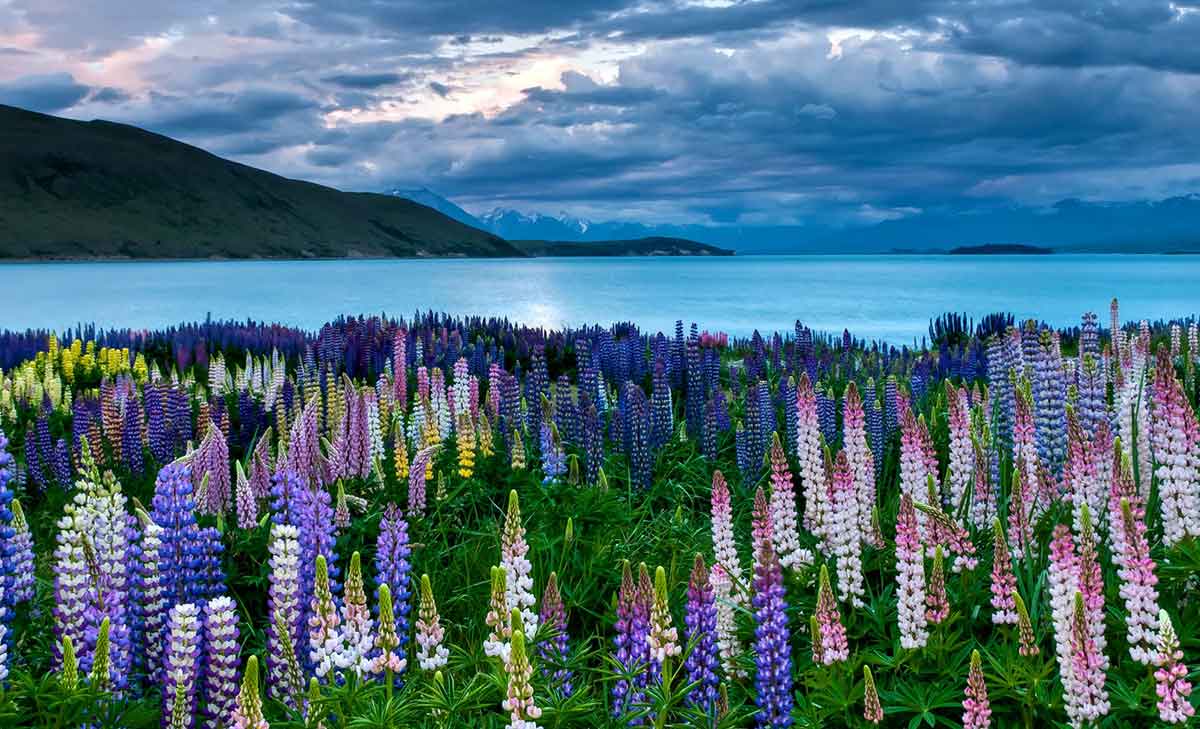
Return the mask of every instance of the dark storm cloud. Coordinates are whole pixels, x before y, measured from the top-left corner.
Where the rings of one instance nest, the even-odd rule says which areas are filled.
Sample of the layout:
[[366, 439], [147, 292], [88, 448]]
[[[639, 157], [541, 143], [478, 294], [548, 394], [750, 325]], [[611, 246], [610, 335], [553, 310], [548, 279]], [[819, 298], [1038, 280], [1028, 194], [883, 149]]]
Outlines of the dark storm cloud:
[[[1129, 198], [1190, 191], [1200, 178], [1200, 138], [1191, 132], [1200, 109], [1200, 14], [1188, 5], [1155, 0], [749, 0], [720, 4], [687, 0], [482, 1], [450, 0], [277, 0], [249, 4], [223, 0], [131, 0], [118, 8], [88, 0], [13, 0], [0, 7], [0, 36], [38, 68], [0, 82], [0, 102], [135, 123], [284, 174], [353, 189], [427, 186], [476, 208], [508, 203], [546, 212], [581, 211], [592, 216], [744, 223], [822, 219], [873, 221], [928, 210], [1052, 201], [1069, 196]], [[54, 67], [62, 49], [75, 49], [79, 66]], [[112, 64], [113, 79], [95, 71], [98, 57]], [[37, 37], [39, 46], [22, 47], [21, 37]]]
[[47, 113], [57, 112], [69, 108], [88, 95], [89, 87], [76, 82], [70, 74], [64, 73], [52, 73], [54, 74], [25, 76], [6, 83], [0, 83], [0, 103]]

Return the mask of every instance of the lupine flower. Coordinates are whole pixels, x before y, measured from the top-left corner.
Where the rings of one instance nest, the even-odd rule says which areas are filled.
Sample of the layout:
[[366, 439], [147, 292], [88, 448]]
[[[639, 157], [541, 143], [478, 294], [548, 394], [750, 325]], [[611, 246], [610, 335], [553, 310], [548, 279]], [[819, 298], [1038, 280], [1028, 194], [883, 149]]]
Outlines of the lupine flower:
[[542, 600], [539, 617], [542, 628], [553, 631], [548, 639], [538, 643], [538, 654], [543, 664], [542, 673], [551, 687], [566, 699], [573, 694], [573, 673], [565, 666], [570, 656], [569, 638], [567, 632], [567, 615], [559, 589], [556, 573], [551, 572]]
[[[400, 509], [392, 502], [385, 507], [376, 544], [375, 569], [377, 585], [387, 584], [391, 591], [394, 620], [392, 630], [399, 640], [397, 648], [402, 656], [406, 653], [409, 630], [409, 615], [411, 608], [411, 570], [408, 526]], [[377, 586], [376, 599], [381, 599]]]
[[845, 449], [838, 453], [834, 466], [830, 489], [831, 497], [831, 510], [828, 523], [827, 540], [837, 561], [838, 591], [855, 607], [862, 607], [864, 592], [862, 566], [862, 546], [865, 536], [860, 527], [859, 506], [855, 492], [855, 479]]
[[258, 502], [248, 479], [240, 462], [235, 465], [236, 475], [236, 496], [237, 526], [243, 529], [252, 529], [257, 526], [258, 518]]
[[696, 554], [690, 578], [685, 618], [685, 638], [691, 649], [685, 660], [689, 683], [694, 684], [687, 697], [689, 705], [700, 707], [709, 718], [713, 716], [718, 695], [718, 655], [717, 626], [718, 614], [714, 591], [702, 555]]
[[445, 666], [448, 661], [449, 652], [443, 645], [445, 635], [441, 623], [428, 575], [423, 573], [420, 584], [420, 599], [416, 624], [416, 640], [418, 644], [418, 663], [424, 671], [431, 672]]
[[340, 653], [333, 658], [338, 668], [348, 670], [360, 679], [371, 671], [371, 654], [375, 641], [373, 622], [367, 602], [362, 574], [360, 554], [356, 551], [352, 554], [349, 568], [343, 588], [343, 596], [341, 604]]
[[198, 608], [193, 603], [183, 603], [171, 608], [167, 631], [168, 639], [164, 658], [166, 679], [163, 689], [163, 720], [170, 718], [171, 729], [188, 729], [194, 725], [201, 658], [201, 622]]
[[814, 647], [819, 639], [820, 648], [819, 652], [814, 648], [814, 656], [819, 656], [820, 662], [827, 666], [837, 662], [847, 660], [849, 656], [849, 652], [846, 634], [837, 601], [833, 593], [827, 566], [822, 563], [820, 573], [818, 599], [814, 615], [817, 632], [814, 636]]
[[74, 652], [73, 643], [69, 635], [64, 635], [62, 639], [62, 656], [59, 680], [60, 687], [68, 694], [74, 693], [78, 687], [78, 663]]
[[1159, 631], [1155, 664], [1159, 667], [1155, 670], [1156, 690], [1159, 700], [1157, 704], [1160, 719], [1165, 722], [1179, 724], [1186, 723], [1196, 712], [1189, 699], [1192, 689], [1192, 683], [1187, 679], [1188, 671], [1187, 666], [1182, 663], [1183, 654], [1180, 649], [1178, 637], [1169, 616], [1165, 610], [1160, 610], [1158, 617]]
[[1024, 601], [1019, 592], [1014, 587], [1012, 595], [1018, 617], [1017, 622], [1020, 642], [1019, 651], [1020, 655], [1027, 657], [1038, 655], [1040, 651], [1034, 634], [1032, 622]]
[[1016, 579], [1013, 571], [1009, 550], [1004, 538], [1003, 529], [997, 517], [993, 521], [993, 562], [991, 586], [992, 623], [997, 624], [1015, 624], [1017, 620], [1016, 607], [1013, 595], [1016, 585]]
[[923, 647], [928, 639], [928, 633], [926, 625], [924, 559], [916, 513], [911, 497], [906, 493], [902, 495], [896, 530], [896, 548], [898, 594], [897, 607], [902, 647], [910, 649]]
[[112, 684], [112, 675], [110, 659], [110, 623], [108, 618], [104, 617], [101, 621], [98, 628], [91, 671], [88, 676], [90, 684], [99, 691], [108, 691]]
[[[647, 669], [643, 656], [647, 646], [639, 625], [637, 591], [629, 562], [625, 560], [622, 566], [622, 578], [617, 597], [613, 659], [617, 664], [620, 675], [614, 683], [612, 690], [612, 715], [619, 718], [641, 701], [641, 694], [637, 684], [637, 677]], [[634, 674], [633, 682], [624, 674]]]
[[975, 450], [971, 440], [966, 388], [955, 388], [949, 379], [945, 381], [945, 390], [950, 436], [947, 482], [949, 502], [948, 506], [952, 514], [957, 514], [960, 507], [964, 504], [975, 475]]
[[376, 647], [378, 654], [374, 659], [372, 670], [376, 673], [388, 673], [390, 677], [403, 673], [407, 665], [403, 652], [397, 654], [397, 650], [401, 645], [401, 640], [395, 629], [396, 621], [394, 616], [390, 587], [386, 583], [379, 585], [378, 592], [379, 597], [378, 602], [379, 628], [376, 638]]
[[1152, 421], [1152, 438], [1161, 505], [1164, 542], [1170, 547], [1185, 538], [1200, 536], [1200, 469], [1194, 456], [1200, 446], [1200, 426], [1191, 410], [1187, 395], [1175, 374], [1173, 366], [1165, 349], [1160, 349], [1155, 373]]
[[491, 586], [489, 608], [485, 618], [485, 623], [491, 630], [483, 645], [486, 655], [500, 658], [502, 663], [508, 659], [508, 653], [510, 649], [511, 629], [509, 618], [510, 612], [507, 602], [507, 577], [504, 567], [495, 566], [491, 567]]
[[299, 563], [300, 557], [299, 532], [295, 526], [284, 524], [274, 524], [268, 547], [270, 555], [270, 585], [268, 589], [268, 615], [272, 617], [267, 633], [269, 691], [273, 697], [287, 702], [304, 690], [302, 685], [294, 685], [292, 676], [285, 659], [285, 642], [291, 652], [299, 644], [301, 634], [300, 585]]
[[340, 629], [341, 620], [331, 592], [327, 563], [324, 555], [318, 555], [315, 564], [315, 577], [313, 597], [308, 619], [308, 635], [309, 661], [317, 678], [322, 681], [329, 681], [342, 648]]
[[786, 567], [794, 566], [801, 556], [799, 538], [797, 531], [797, 513], [792, 478], [788, 468], [788, 463], [777, 433], [773, 437], [770, 453], [771, 465], [771, 478], [770, 505], [774, 530], [775, 547], [782, 564]]
[[1103, 656], [1099, 651], [1093, 636], [1094, 632], [1082, 592], [1076, 592], [1071, 634], [1071, 655], [1072, 679], [1065, 696], [1068, 715], [1075, 724], [1082, 724], [1097, 720], [1108, 713], [1110, 706], [1106, 689]]
[[[874, 457], [867, 443], [866, 422], [862, 399], [855, 382], [851, 381], [847, 386], [844, 397], [843, 414], [843, 432], [844, 450], [852, 478], [851, 487], [846, 495], [852, 495], [853, 511], [858, 523], [854, 533], [864, 541], [869, 541], [871, 513], [876, 501], [876, 491]], [[857, 607], [861, 602], [853, 591], [848, 592], [842, 585], [842, 570], [839, 564], [839, 589], [843, 594], [843, 598], [852, 598]], [[842, 507], [848, 511], [850, 507]]]
[[796, 452], [799, 465], [799, 474], [803, 483], [805, 506], [803, 522], [806, 529], [820, 537], [823, 533], [823, 524], [826, 517], [828, 503], [823, 470], [823, 453], [815, 393], [810, 383], [808, 373], [803, 373], [800, 377], [796, 392], [796, 410], [797, 432]]
[[259, 677], [258, 658], [252, 654], [247, 660], [244, 676], [237, 698], [237, 704], [231, 716], [233, 723], [234, 729], [269, 729], [269, 725], [263, 716], [262, 709], [262, 702], [259, 692]]
[[502, 707], [511, 714], [508, 729], [537, 729], [536, 720], [543, 714], [533, 699], [533, 688], [530, 682], [532, 667], [526, 651], [525, 635], [521, 628], [523, 621], [518, 611], [514, 610], [512, 617], [512, 649], [505, 667], [508, 678], [508, 687]]
[[1133, 512], [1128, 498], [1122, 498], [1120, 504], [1124, 550], [1112, 556], [1119, 566], [1118, 573], [1121, 583], [1119, 592], [1124, 601], [1127, 614], [1126, 625], [1126, 634], [1131, 658], [1148, 666], [1156, 659], [1156, 621], [1159, 611], [1155, 563], [1151, 556], [1144, 523]]
[[980, 655], [978, 650], [972, 650], [969, 673], [965, 692], [963, 722], [964, 729], [989, 729], [991, 712], [988, 697], [986, 683], [982, 672]]
[[926, 597], [926, 618], [930, 623], [939, 624], [949, 616], [949, 604], [946, 589], [943, 554], [941, 546], [936, 545], [931, 576]]
[[516, 490], [510, 490], [504, 526], [501, 537], [501, 555], [500, 566], [505, 570], [507, 581], [507, 606], [509, 610], [518, 609], [522, 616], [526, 635], [535, 635], [537, 627], [537, 615], [534, 609], [536, 599], [533, 594], [532, 565], [527, 556], [529, 547], [525, 539], [525, 529], [522, 522], [518, 496]]
[[754, 529], [759, 547], [755, 555], [753, 608], [756, 625], [755, 638], [756, 672], [755, 681], [757, 711], [755, 724], [761, 729], [790, 726], [792, 722], [790, 712], [793, 705], [790, 649], [782, 571], [782, 567], [774, 550], [771, 537], [772, 525], [766, 499], [761, 488], [756, 491], [754, 513]]
[[883, 720], [883, 712], [872, 672], [869, 666], [864, 664], [863, 669], [865, 689], [864, 690], [864, 719], [872, 724], [877, 725]]
[[[34, 596], [34, 558], [32, 534], [23, 512], [20, 501], [14, 499], [11, 504], [12, 522], [11, 552], [7, 557], [11, 579], [7, 594], [8, 602], [13, 605], [31, 600]], [[0, 476], [1, 482], [4, 476]]]
[[239, 655], [237, 616], [235, 603], [228, 596], [221, 596], [209, 601], [204, 608], [203, 641], [205, 660], [203, 669], [205, 726], [209, 729], [221, 729], [226, 726], [226, 719], [234, 709], [238, 685], [237, 678]]
[[658, 675], [660, 682], [666, 678], [667, 660], [681, 653], [677, 629], [673, 626], [669, 605], [665, 569], [659, 565], [655, 572], [654, 595], [653, 605], [650, 615], [650, 626], [647, 638], [649, 647], [652, 671]]

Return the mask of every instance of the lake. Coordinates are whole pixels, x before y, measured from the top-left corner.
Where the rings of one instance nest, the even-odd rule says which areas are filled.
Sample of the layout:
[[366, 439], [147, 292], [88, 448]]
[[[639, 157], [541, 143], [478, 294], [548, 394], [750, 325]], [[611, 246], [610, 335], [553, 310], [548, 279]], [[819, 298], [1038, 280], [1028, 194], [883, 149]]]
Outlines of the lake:
[[1200, 256], [1049, 255], [1041, 256], [848, 255], [844, 256], [748, 256], [728, 258], [625, 258], [491, 260], [394, 260], [40, 263], [0, 264], [0, 328], [63, 328], [83, 321], [110, 327], [150, 328], [205, 318], [251, 318], [314, 328], [340, 314], [408, 314], [419, 308], [455, 313], [505, 316], [527, 324], [548, 326], [633, 320], [649, 331], [672, 332], [676, 318], [733, 334], [791, 330], [797, 318], [816, 330], [839, 332], [846, 327], [856, 336], [907, 344], [926, 334], [929, 318], [953, 309], [976, 317], [995, 311], [1011, 311], [1019, 317], [1038, 317], [1054, 325], [1076, 324], [1082, 311], [1095, 310], [1105, 322], [1111, 297], [1120, 297], [1124, 319], [1187, 316], [1200, 312]]

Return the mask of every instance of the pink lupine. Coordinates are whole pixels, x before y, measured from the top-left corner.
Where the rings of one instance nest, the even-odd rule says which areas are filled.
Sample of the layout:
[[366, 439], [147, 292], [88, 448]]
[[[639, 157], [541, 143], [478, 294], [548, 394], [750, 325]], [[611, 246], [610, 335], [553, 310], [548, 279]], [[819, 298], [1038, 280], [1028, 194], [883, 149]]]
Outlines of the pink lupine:
[[796, 392], [797, 436], [796, 451], [805, 502], [803, 524], [808, 531], [818, 536], [824, 535], [823, 528], [828, 506], [823, 465], [823, 455], [816, 395], [806, 373], [801, 373]]
[[944, 564], [942, 548], [939, 544], [935, 549], [935, 554], [933, 562], [933, 567], [926, 597], [926, 618], [930, 623], [939, 624], [949, 616], [949, 603], [946, 590]]
[[1094, 721], [1107, 714], [1110, 708], [1105, 682], [1104, 659], [1093, 638], [1094, 632], [1085, 602], [1085, 596], [1080, 592], [1076, 592], [1071, 635], [1071, 664], [1073, 672], [1070, 688], [1065, 694], [1068, 716], [1077, 726]]
[[897, 611], [902, 647], [910, 649], [924, 647], [928, 638], [925, 611], [925, 583], [923, 550], [920, 539], [916, 510], [908, 493], [902, 495], [896, 530], [896, 550], [898, 592], [897, 599]]
[[981, 666], [981, 658], [978, 650], [972, 650], [967, 685], [965, 691], [963, 722], [964, 729], [989, 729], [991, 712], [986, 685]]
[[1160, 719], [1165, 722], [1181, 724], [1187, 722], [1196, 712], [1189, 699], [1192, 689], [1192, 683], [1187, 679], [1188, 671], [1187, 666], [1182, 663], [1183, 654], [1179, 645], [1179, 641], [1170, 618], [1165, 610], [1160, 610], [1158, 617], [1159, 631], [1157, 646], [1156, 664], [1159, 668], [1155, 671], [1156, 691], [1159, 698], [1157, 705]]
[[828, 537], [831, 549], [836, 559], [839, 593], [855, 607], [862, 607], [864, 593], [862, 563], [862, 546], [864, 538], [858, 517], [858, 505], [855, 494], [855, 478], [845, 450], [838, 452], [833, 471]]
[[1002, 527], [998, 518], [993, 520], [993, 563], [991, 585], [992, 623], [997, 624], [1017, 624], [1016, 606], [1013, 594], [1016, 587], [1016, 580], [1013, 572], [1011, 558], [1008, 547], [1005, 541]]
[[876, 496], [875, 474], [872, 455], [867, 440], [865, 417], [862, 400], [856, 384], [851, 380], [846, 389], [843, 410], [843, 438], [845, 454], [853, 477], [851, 493], [854, 497], [856, 516], [858, 521], [857, 532], [864, 544], [870, 542], [872, 510], [875, 504]]
[[[929, 474], [925, 457], [924, 438], [921, 431], [923, 426], [914, 416], [910, 409], [905, 408], [901, 414], [900, 475], [900, 492], [914, 502], [924, 502], [928, 499], [927, 485]], [[924, 515], [914, 512], [914, 517], [918, 526], [918, 538], [924, 538]]]
[[797, 530], [797, 514], [793, 484], [786, 457], [777, 433], [773, 437], [770, 453], [771, 471], [770, 508], [772, 513], [774, 546], [782, 564], [786, 567], [796, 566], [803, 556], [800, 550], [799, 536]]
[[975, 477], [975, 449], [971, 441], [970, 428], [970, 421], [967, 402], [968, 398], [965, 388], [955, 388], [949, 379], [945, 383], [946, 398], [948, 406], [947, 416], [949, 424], [949, 464], [947, 474], [947, 483], [950, 513], [957, 514], [964, 503]]
[[1144, 523], [1133, 512], [1128, 499], [1123, 497], [1120, 507], [1124, 548], [1121, 554], [1114, 554], [1114, 561], [1119, 565], [1118, 574], [1121, 580], [1120, 595], [1124, 601], [1127, 614], [1126, 632], [1131, 658], [1148, 666], [1156, 658], [1155, 643], [1156, 620], [1159, 610], [1155, 563], [1151, 556]]
[[1200, 444], [1200, 428], [1166, 350], [1160, 348], [1156, 365], [1153, 390], [1152, 439], [1161, 506], [1164, 543], [1171, 547], [1186, 537], [1200, 537], [1200, 460], [1196, 457]]
[[[833, 593], [827, 566], [822, 564], [820, 572], [818, 598], [815, 613], [819, 636], [820, 647], [819, 656], [824, 665], [831, 665], [836, 662], [848, 660], [849, 654], [847, 638], [837, 601]], [[814, 655], [819, 652], [814, 647]]]

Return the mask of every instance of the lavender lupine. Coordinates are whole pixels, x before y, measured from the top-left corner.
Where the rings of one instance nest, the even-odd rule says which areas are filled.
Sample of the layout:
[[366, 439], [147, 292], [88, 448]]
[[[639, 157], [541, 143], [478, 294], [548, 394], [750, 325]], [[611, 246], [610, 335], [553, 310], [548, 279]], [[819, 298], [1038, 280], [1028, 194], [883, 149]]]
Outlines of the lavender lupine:
[[418, 663], [423, 671], [432, 672], [444, 667], [448, 663], [449, 651], [444, 645], [445, 634], [441, 623], [428, 574], [423, 574], [420, 581], [420, 598], [417, 619], [415, 625], [418, 648]]
[[688, 587], [688, 599], [686, 608], [684, 637], [690, 648], [684, 663], [691, 686], [687, 698], [688, 705], [700, 708], [707, 717], [713, 718], [719, 693], [718, 688], [720, 681], [717, 630], [717, 604], [707, 568], [702, 555], [696, 553]]
[[300, 645], [302, 620], [300, 574], [299, 568], [300, 558], [299, 530], [295, 526], [287, 524], [276, 524], [272, 527], [269, 547], [271, 571], [267, 610], [270, 619], [267, 632], [269, 691], [274, 698], [291, 702], [303, 689], [303, 685], [295, 685], [295, 677], [287, 663], [285, 653]]
[[201, 661], [201, 622], [199, 609], [192, 603], [182, 603], [171, 608], [168, 622], [166, 650], [164, 655], [165, 669], [165, 679], [163, 687], [163, 724], [171, 729], [189, 729], [194, 726]]
[[227, 718], [234, 709], [238, 684], [237, 677], [239, 661], [239, 635], [236, 604], [228, 596], [220, 596], [207, 602], [204, 608], [203, 621], [203, 635], [204, 665], [202, 674], [204, 687], [204, 725], [209, 729], [222, 729], [226, 726]]
[[564, 698], [569, 698], [574, 692], [573, 673], [567, 666], [570, 656], [570, 646], [567, 628], [567, 613], [559, 588], [557, 574], [552, 572], [549, 577], [543, 595], [539, 615], [541, 629], [550, 631], [549, 638], [538, 643], [538, 656], [542, 666], [542, 674], [551, 688]]
[[[33, 599], [35, 578], [34, 563], [33, 537], [19, 500], [14, 499], [11, 505], [12, 523], [11, 551], [5, 556], [10, 577], [6, 602], [11, 605], [19, 604]], [[4, 478], [2, 474], [4, 466], [0, 462], [0, 489], [2, 489]], [[4, 451], [0, 447], [0, 455]]]
[[1183, 657], [1178, 638], [1170, 618], [1165, 610], [1160, 610], [1158, 617], [1159, 628], [1155, 663], [1158, 667], [1155, 672], [1158, 714], [1162, 721], [1174, 724], [1187, 723], [1196, 711], [1189, 699], [1193, 687], [1188, 678], [1188, 668], [1182, 661]]
[[963, 705], [963, 723], [964, 729], [989, 729], [991, 713], [986, 684], [981, 667], [981, 657], [978, 650], [973, 650], [971, 655], [969, 672]]
[[236, 474], [235, 485], [236, 514], [238, 527], [242, 529], [252, 529], [257, 526], [258, 518], [258, 500], [240, 462], [235, 465]]
[[772, 545], [772, 524], [765, 496], [760, 488], [756, 491], [753, 522], [756, 542], [759, 546], [755, 556], [752, 606], [756, 625], [754, 642], [756, 667], [755, 682], [757, 711], [755, 725], [761, 729], [790, 726], [793, 722], [790, 714], [793, 702], [792, 691], [791, 660], [782, 567]]
[[379, 586], [386, 584], [390, 589], [393, 612], [393, 631], [398, 638], [397, 650], [404, 655], [409, 637], [409, 616], [411, 608], [411, 549], [409, 545], [408, 525], [399, 507], [394, 503], [389, 503], [384, 511], [376, 544], [375, 568], [377, 589], [375, 593], [376, 599], [380, 601]]
[[898, 590], [897, 607], [901, 646], [907, 649], [921, 648], [925, 645], [928, 638], [925, 610], [926, 593], [923, 550], [920, 538], [916, 510], [908, 493], [902, 495], [896, 530], [896, 564]]
[[820, 570], [818, 596], [813, 623], [816, 627], [816, 632], [813, 636], [814, 648], [814, 661], [819, 656], [820, 662], [827, 666], [849, 659], [849, 650], [845, 628], [842, 622], [840, 611], [830, 581], [827, 565], [822, 564]]

